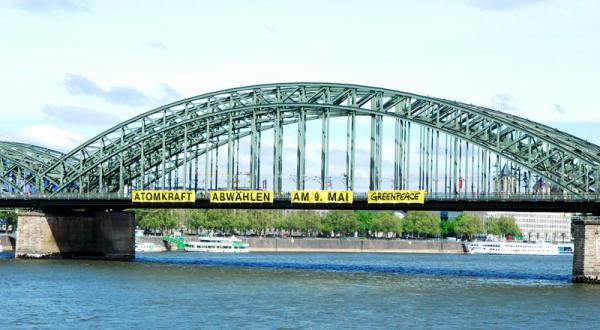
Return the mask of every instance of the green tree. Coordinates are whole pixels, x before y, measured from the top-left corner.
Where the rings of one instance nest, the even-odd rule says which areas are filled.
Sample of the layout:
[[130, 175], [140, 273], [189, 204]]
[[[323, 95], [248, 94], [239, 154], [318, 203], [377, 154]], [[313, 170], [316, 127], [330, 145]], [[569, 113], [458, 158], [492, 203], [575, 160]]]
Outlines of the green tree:
[[373, 219], [375, 215], [375, 212], [371, 211], [367, 211], [359, 210], [360, 211], [355, 211], [356, 216], [359, 223], [359, 231], [361, 234], [361, 236], [367, 236], [369, 232], [373, 229], [372, 226]]
[[173, 210], [158, 209], [160, 210], [150, 210], [142, 211], [138, 213], [136, 211], [136, 216], [138, 224], [141, 228], [148, 229], [160, 229], [161, 233], [166, 234], [166, 231], [176, 228], [180, 225], [179, 217], [175, 213]]
[[323, 231], [328, 232], [332, 232], [340, 234], [342, 236], [347, 236], [354, 233], [360, 229], [360, 224], [355, 213], [350, 211], [333, 210], [328, 212], [322, 220], [323, 227]]
[[279, 219], [283, 217], [283, 211], [279, 210], [251, 210], [250, 213], [252, 230], [256, 231], [259, 235], [266, 235], [267, 231], [275, 227], [275, 223], [279, 221]]
[[292, 218], [296, 228], [305, 236], [314, 236], [321, 231], [321, 220], [319, 215], [313, 210], [300, 210], [298, 211], [292, 212], [287, 216]]
[[485, 221], [485, 231], [489, 234], [495, 235], [498, 236], [502, 235], [502, 232], [499, 226], [498, 220], [495, 218], [491, 218]]
[[232, 215], [231, 210], [221, 209], [208, 209], [207, 212], [206, 228], [210, 230], [218, 230], [225, 234], [229, 234], [234, 228], [234, 220]]
[[457, 223], [455, 227], [455, 232], [463, 237], [466, 237], [471, 240], [473, 236], [484, 232], [484, 224], [482, 220], [479, 216], [475, 215], [466, 214], [462, 214], [456, 218]]
[[138, 210], [135, 210], [135, 216], [137, 223], [140, 228], [147, 229], [157, 229], [159, 228], [159, 224], [156, 220], [155, 222], [156, 217], [152, 215], [155, 210], [142, 209]]
[[441, 221], [440, 223], [441, 235], [444, 237], [455, 237], [456, 235], [456, 230], [455, 230], [457, 222], [456, 219], [451, 219], [453, 220], [449, 220]]
[[412, 211], [407, 213], [404, 219], [404, 232], [415, 234], [419, 237], [422, 235], [426, 237], [429, 236], [439, 236], [441, 232], [440, 223], [440, 218], [439, 214], [431, 212], [425, 211]]
[[195, 233], [198, 234], [200, 233], [200, 229], [205, 227], [205, 225], [207, 218], [207, 214], [206, 210], [192, 210], [194, 211], [190, 212], [188, 220], [186, 226], [187, 224], [188, 229], [194, 229]]
[[175, 210], [166, 209], [158, 210], [154, 213], [156, 217], [156, 221], [157, 221], [161, 230], [164, 234], [173, 229], [178, 227], [180, 224], [178, 215]]
[[8, 225], [6, 226], [11, 225], [13, 226], [13, 230], [16, 228], [18, 220], [18, 216], [16, 211], [14, 210], [0, 210], [0, 219], [2, 219], [7, 222], [5, 223]]
[[513, 236], [518, 235], [522, 235], [520, 229], [516, 223], [514, 217], [500, 216], [501, 217], [492, 218], [486, 221], [486, 229], [488, 233], [495, 235], [511, 235]]
[[376, 233], [384, 233], [385, 236], [387, 236], [391, 233], [396, 234], [401, 234], [403, 225], [401, 219], [390, 212], [384, 211], [374, 213], [372, 220], [372, 231]]
[[248, 210], [239, 209], [237, 210], [229, 210], [228, 214], [229, 220], [228, 228], [231, 232], [243, 235], [245, 235], [250, 228], [250, 216]]

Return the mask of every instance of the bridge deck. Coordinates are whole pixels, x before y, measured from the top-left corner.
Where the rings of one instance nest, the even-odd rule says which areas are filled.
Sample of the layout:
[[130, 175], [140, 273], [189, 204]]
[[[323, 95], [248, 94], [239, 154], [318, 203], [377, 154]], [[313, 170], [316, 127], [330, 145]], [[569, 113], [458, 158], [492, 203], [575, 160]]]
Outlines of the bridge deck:
[[600, 195], [596, 194], [585, 195], [576, 197], [559, 195], [518, 195], [495, 194], [475, 196], [436, 194], [427, 195], [424, 204], [408, 204], [404, 203], [386, 204], [368, 203], [366, 194], [356, 192], [352, 203], [292, 203], [288, 194], [282, 194], [274, 199], [273, 203], [210, 203], [206, 193], [200, 191], [194, 203], [133, 203], [129, 194], [73, 194], [51, 195], [12, 195], [6, 194], [0, 195], [0, 208], [58, 209], [101, 209], [120, 210], [132, 208], [200, 208], [279, 209], [341, 209], [364, 210], [433, 210], [456, 211], [514, 211], [537, 212], [560, 212], [600, 214]]

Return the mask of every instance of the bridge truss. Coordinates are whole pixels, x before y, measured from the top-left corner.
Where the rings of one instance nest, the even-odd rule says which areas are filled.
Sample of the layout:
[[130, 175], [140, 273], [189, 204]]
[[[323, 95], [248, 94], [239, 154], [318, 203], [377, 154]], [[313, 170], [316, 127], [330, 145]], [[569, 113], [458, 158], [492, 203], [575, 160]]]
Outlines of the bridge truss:
[[[332, 120], [345, 120], [345, 172], [343, 178], [343, 189], [356, 191], [356, 161], [358, 140], [357, 131], [364, 133], [365, 126], [358, 125], [357, 118], [366, 117], [370, 124], [366, 128], [369, 138], [369, 190], [383, 189], [382, 156], [385, 147], [393, 145], [393, 177], [389, 180], [393, 189], [413, 188], [450, 194], [484, 194], [504, 190], [516, 193], [533, 193], [549, 189], [569, 195], [578, 195], [598, 192], [600, 188], [600, 147], [555, 129], [512, 115], [473, 105], [386, 89], [355, 85], [324, 83], [283, 83], [241, 87], [196, 96], [163, 106], [128, 120], [102, 133], [64, 155], [47, 149], [5, 142], [1, 143], [2, 158], [0, 180], [14, 191], [76, 192], [85, 193], [124, 192], [133, 189], [163, 189], [184, 188], [198, 190], [239, 188], [239, 161], [246, 158], [243, 150], [240, 158], [240, 142], [249, 140], [248, 189], [260, 189], [263, 177], [270, 177], [270, 186], [276, 194], [284, 192], [283, 145], [291, 133], [296, 143], [295, 169], [292, 174], [296, 189], [305, 189], [308, 178], [306, 165], [307, 151], [307, 123], [314, 121], [320, 123], [321, 165], [318, 180], [321, 189], [327, 189], [330, 178], [330, 133]], [[272, 131], [272, 174], [261, 175], [262, 136], [265, 131]], [[393, 123], [393, 140], [384, 139], [384, 117]], [[218, 159], [227, 159], [224, 181], [219, 182]]]
[[2, 187], [2, 191], [15, 191], [19, 192], [30, 191], [28, 192], [43, 191], [46, 189], [52, 189], [58, 186], [61, 175], [56, 169], [61, 169], [58, 167], [51, 171], [46, 171], [46, 169], [61, 158], [64, 154], [60, 152], [37, 146], [21, 143], [0, 141], [0, 187]]

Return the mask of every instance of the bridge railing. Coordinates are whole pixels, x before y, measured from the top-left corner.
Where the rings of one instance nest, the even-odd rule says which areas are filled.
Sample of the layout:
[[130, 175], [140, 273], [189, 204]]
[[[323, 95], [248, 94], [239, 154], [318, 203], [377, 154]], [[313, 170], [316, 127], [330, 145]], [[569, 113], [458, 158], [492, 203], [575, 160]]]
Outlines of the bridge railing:
[[425, 198], [426, 202], [428, 200], [444, 201], [442, 200], [455, 201], [459, 200], [468, 201], [474, 201], [481, 202], [488, 201], [492, 202], [499, 201], [578, 201], [600, 201], [600, 194], [595, 193], [576, 195], [559, 193], [553, 194], [531, 194], [519, 193], [514, 194], [508, 193], [474, 193], [464, 194], [428, 193]]
[[[448, 193], [427, 193], [424, 201], [459, 201], [472, 202], [523, 201], [566, 202], [564, 201], [581, 202], [600, 202], [600, 193], [594, 193], [575, 195], [559, 193], [555, 194], [533, 194], [485, 193], [462, 193], [458, 194]], [[10, 193], [0, 193], [0, 200], [131, 200], [131, 193], [72, 193], [50, 194], [24, 193], [20, 194]], [[354, 192], [353, 197], [354, 201], [367, 202], [367, 192]], [[285, 192], [274, 195], [275, 201], [289, 201], [290, 197], [290, 192]], [[198, 191], [196, 194], [196, 200], [209, 200], [209, 193], [206, 191]]]
[[81, 200], [131, 200], [131, 194], [129, 193], [123, 194], [125, 193], [62, 193], [58, 194], [34, 193], [24, 193], [20, 194], [10, 193], [0, 193], [0, 199], [9, 200]]

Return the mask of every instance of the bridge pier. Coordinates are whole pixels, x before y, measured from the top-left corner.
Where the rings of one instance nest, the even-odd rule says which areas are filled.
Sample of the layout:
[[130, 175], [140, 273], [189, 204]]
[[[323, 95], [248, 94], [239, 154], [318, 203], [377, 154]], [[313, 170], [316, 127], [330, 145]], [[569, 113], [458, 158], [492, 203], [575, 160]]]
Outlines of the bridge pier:
[[576, 283], [593, 283], [600, 284], [600, 216], [582, 216], [573, 218], [574, 232], [574, 252], [572, 281]]
[[16, 258], [71, 258], [117, 260], [133, 260], [135, 256], [135, 243], [134, 238], [135, 218], [133, 213], [123, 212], [27, 212], [18, 214], [17, 240], [16, 245]]

